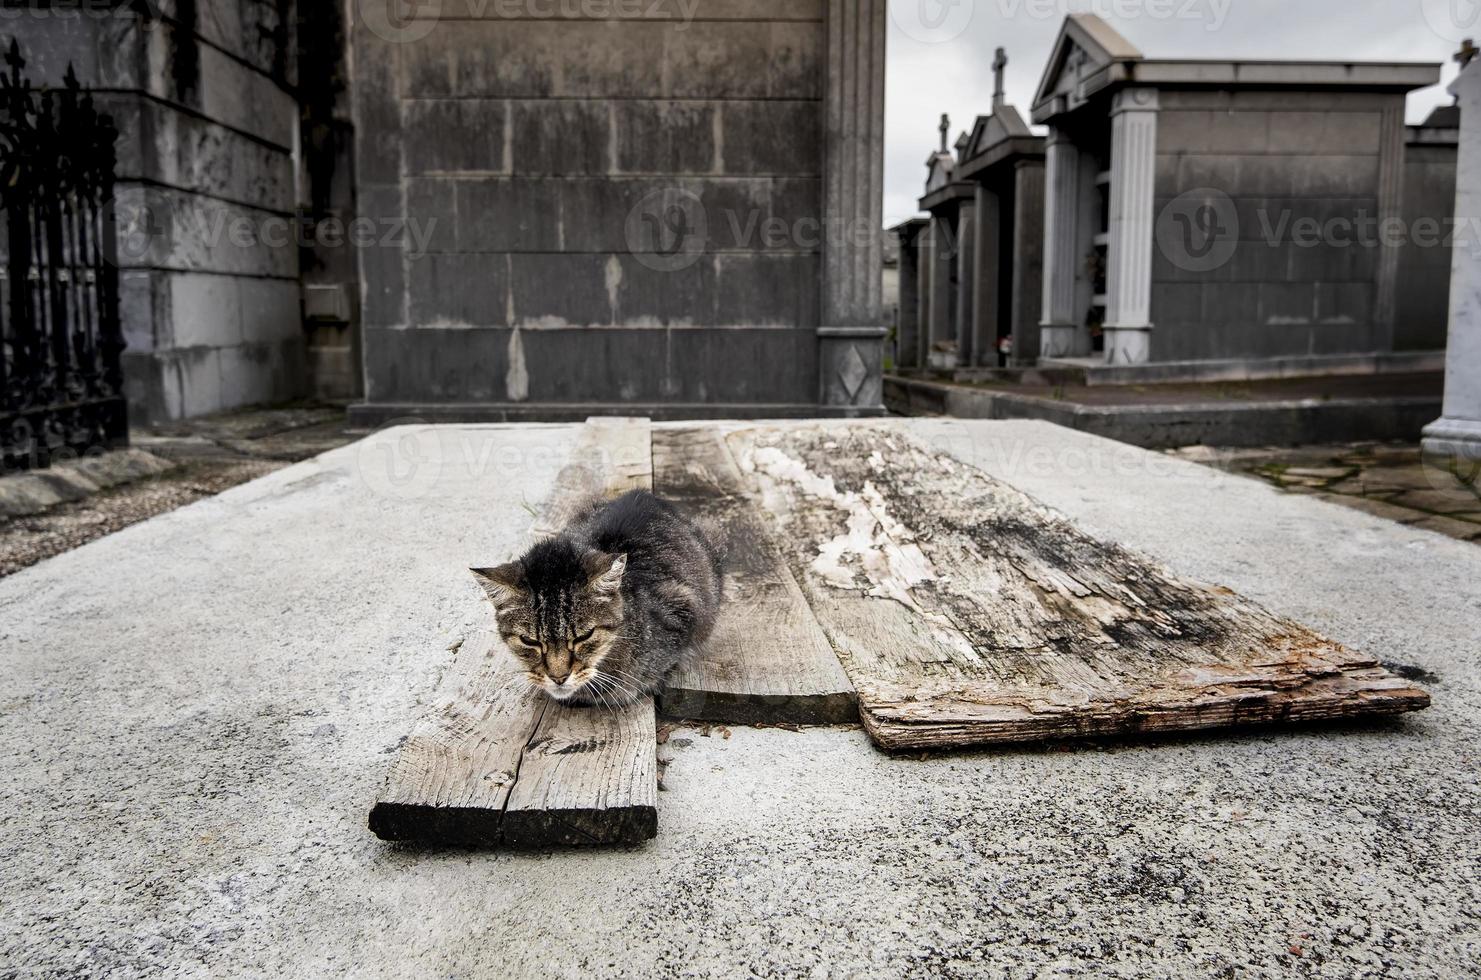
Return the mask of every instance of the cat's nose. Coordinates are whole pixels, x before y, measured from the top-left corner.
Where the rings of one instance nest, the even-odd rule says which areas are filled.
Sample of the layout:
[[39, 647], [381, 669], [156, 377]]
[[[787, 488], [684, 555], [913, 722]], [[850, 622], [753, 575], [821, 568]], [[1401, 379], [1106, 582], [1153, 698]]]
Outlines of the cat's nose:
[[564, 684], [569, 677], [571, 673], [569, 668], [563, 672], [548, 671], [551, 681], [558, 685]]

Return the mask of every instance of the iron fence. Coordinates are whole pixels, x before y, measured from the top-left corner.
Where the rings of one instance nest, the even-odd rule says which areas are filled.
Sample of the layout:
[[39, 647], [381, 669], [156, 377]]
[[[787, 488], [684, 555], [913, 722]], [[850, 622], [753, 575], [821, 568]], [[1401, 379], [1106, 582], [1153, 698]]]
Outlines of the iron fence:
[[37, 90], [22, 73], [25, 63], [14, 40], [4, 59], [8, 70], [0, 74], [0, 185], [3, 261], [0, 265], [0, 446], [5, 470], [46, 467], [55, 459], [127, 443], [127, 412], [123, 390], [116, 234], [112, 218], [117, 131], [110, 117], [96, 110], [91, 97], [81, 89], [70, 66], [62, 88]]

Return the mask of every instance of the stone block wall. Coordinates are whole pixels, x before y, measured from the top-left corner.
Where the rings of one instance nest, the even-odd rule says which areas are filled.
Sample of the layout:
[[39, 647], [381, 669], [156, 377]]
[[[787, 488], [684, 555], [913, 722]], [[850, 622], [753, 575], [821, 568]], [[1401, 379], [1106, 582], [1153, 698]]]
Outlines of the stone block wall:
[[181, 418], [254, 403], [286, 400], [304, 394], [304, 357], [293, 219], [295, 206], [294, 152], [298, 121], [289, 57], [291, 5], [280, 0], [173, 0], [148, 6], [59, 5], [9, 10], [0, 25], [0, 37], [17, 37], [33, 83], [58, 86], [69, 64], [120, 128], [116, 199], [120, 244], [120, 290], [126, 383], [132, 421]]
[[[878, 203], [857, 273], [874, 278], [863, 323], [825, 321], [829, 46], [829, 7], [863, 8], [869, 13], [848, 43], [882, 55], [883, 6], [875, 0], [704, 0], [629, 5], [474, 3], [444, 0], [436, 17], [392, 22], [382, 4], [366, 0], [352, 27], [358, 210], [386, 233], [377, 247], [360, 249], [367, 403], [361, 417], [378, 418], [436, 406], [463, 406], [472, 414], [552, 417], [589, 408], [713, 412], [724, 406], [816, 407], [820, 388], [820, 327], [879, 328]], [[878, 377], [878, 343], [845, 363], [851, 397], [859, 360]], [[853, 180], [878, 198], [878, 173], [866, 169]], [[841, 357], [853, 335], [838, 334]]]
[[[1454, 215], [1457, 166], [1457, 130], [1426, 127], [1410, 127], [1405, 155], [1403, 205], [1404, 226], [1412, 231], [1400, 253], [1398, 302], [1395, 330], [1395, 350], [1434, 351], [1445, 349], [1447, 341], [1452, 253], [1448, 243], [1454, 227], [1446, 218]], [[1463, 241], [1474, 242], [1475, 229], [1463, 232]]]
[[[1213, 207], [1218, 239], [1235, 240], [1233, 252], [1211, 269], [1201, 262], [1205, 240], [1200, 229], [1185, 241], [1180, 227], [1160, 221], [1153, 256], [1152, 358], [1157, 361], [1390, 351], [1394, 349], [1398, 249], [1384, 244], [1377, 222], [1400, 216], [1404, 143], [1403, 95], [1338, 91], [1162, 90], [1158, 114], [1156, 208], [1159, 215], [1183, 194]], [[1183, 207], [1190, 220], [1203, 220], [1195, 209]]]

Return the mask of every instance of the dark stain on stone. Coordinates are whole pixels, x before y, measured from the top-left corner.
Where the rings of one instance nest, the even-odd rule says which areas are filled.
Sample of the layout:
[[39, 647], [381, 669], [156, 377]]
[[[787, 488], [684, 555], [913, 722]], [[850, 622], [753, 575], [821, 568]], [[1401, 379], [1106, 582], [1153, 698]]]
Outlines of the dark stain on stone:
[[1418, 666], [1385, 661], [1381, 665], [1386, 669], [1404, 679], [1429, 684], [1437, 683], [1441, 679], [1438, 675], [1428, 670]]

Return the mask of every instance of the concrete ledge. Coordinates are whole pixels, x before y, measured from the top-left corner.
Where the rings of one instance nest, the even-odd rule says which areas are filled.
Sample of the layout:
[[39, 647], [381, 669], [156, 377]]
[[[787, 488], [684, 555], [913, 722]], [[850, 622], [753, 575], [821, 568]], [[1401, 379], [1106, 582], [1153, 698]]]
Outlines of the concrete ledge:
[[364, 403], [349, 406], [348, 414], [351, 426], [371, 428], [412, 421], [447, 423], [506, 422], [579, 422], [593, 416], [645, 416], [657, 421], [790, 418], [857, 418], [880, 417], [888, 414], [883, 405], [875, 408], [818, 405], [814, 403], [752, 404], [714, 403], [641, 404], [600, 402], [596, 403], [486, 403], [452, 404]]
[[175, 464], [139, 449], [125, 449], [57, 463], [47, 469], [17, 473], [0, 477], [0, 518], [8, 519], [38, 514], [58, 504], [79, 500], [104, 489], [162, 473], [174, 468]]
[[908, 379], [885, 377], [885, 403], [892, 411], [909, 415], [932, 414], [964, 419], [1039, 419], [1144, 448], [1159, 449], [1203, 444], [1233, 447], [1306, 444], [1365, 440], [1384, 441], [1417, 441], [1423, 428], [1436, 417], [1442, 400], [1432, 397], [1312, 399], [1241, 403], [1191, 403], [1176, 405], [1091, 406], [1066, 401]]
[[1047, 358], [1040, 361], [1040, 369], [1056, 369], [1080, 372], [1087, 386], [1171, 383], [1252, 381], [1286, 378], [1436, 372], [1444, 371], [1445, 351], [1429, 351], [1327, 355], [1160, 362], [1132, 365], [1107, 365], [1097, 359]]

